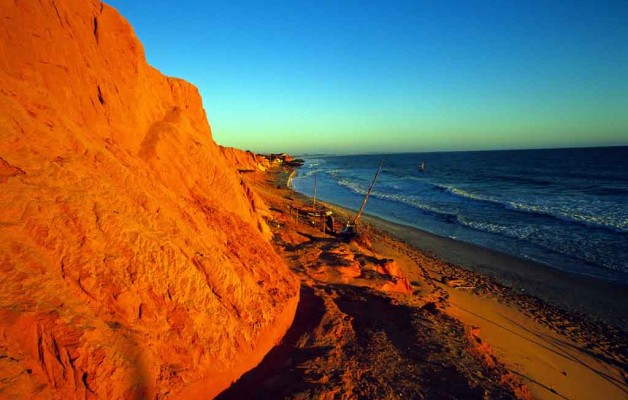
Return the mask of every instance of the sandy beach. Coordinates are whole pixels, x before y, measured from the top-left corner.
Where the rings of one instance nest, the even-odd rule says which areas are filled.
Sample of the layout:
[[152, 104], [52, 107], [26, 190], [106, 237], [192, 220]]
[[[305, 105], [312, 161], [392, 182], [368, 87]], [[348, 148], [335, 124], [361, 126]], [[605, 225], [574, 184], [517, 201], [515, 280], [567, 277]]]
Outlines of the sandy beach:
[[389, 222], [366, 214], [365, 221], [403, 240], [410, 245], [423, 251], [434, 255], [440, 259], [490, 277], [522, 294], [530, 293], [546, 302], [575, 313], [584, 315], [591, 319], [602, 321], [625, 332], [628, 330], [628, 288], [614, 282], [603, 281], [589, 277], [561, 271], [549, 266], [478, 246], [439, 236], [410, 227]]
[[628, 179], [623, 57], [628, 34], [624, 4], [534, 4], [501, 1], [484, 7], [471, 2], [342, 2], [262, 5], [257, 2], [163, 2], [146, 7], [145, 2], [116, 0], [22, 1], [0, 1], [0, 368], [0, 399], [215, 399], [438, 399], [628, 399]]
[[[595, 307], [593, 303], [614, 297], [612, 285], [590, 284], [577, 277], [565, 278], [546, 267], [367, 216], [361, 225], [359, 239], [348, 244], [321, 230], [321, 219], [298, 216], [294, 210], [312, 204], [307, 197], [291, 192], [285, 185], [289, 170], [277, 170], [267, 173], [248, 174], [245, 179], [254, 186], [271, 211], [269, 221], [275, 247], [301, 280], [301, 299], [293, 325], [284, 339], [255, 369], [246, 374], [218, 398], [349, 398], [356, 397], [385, 398], [435, 398], [458, 391], [460, 398], [619, 399], [628, 396], [626, 365], [626, 336], [621, 305]], [[349, 211], [332, 205], [325, 205], [334, 212], [337, 227], [351, 215]], [[499, 265], [515, 266], [517, 274], [506, 274]], [[604, 319], [618, 321], [617, 329], [605, 323]], [[537, 293], [542, 300], [527, 293]]]

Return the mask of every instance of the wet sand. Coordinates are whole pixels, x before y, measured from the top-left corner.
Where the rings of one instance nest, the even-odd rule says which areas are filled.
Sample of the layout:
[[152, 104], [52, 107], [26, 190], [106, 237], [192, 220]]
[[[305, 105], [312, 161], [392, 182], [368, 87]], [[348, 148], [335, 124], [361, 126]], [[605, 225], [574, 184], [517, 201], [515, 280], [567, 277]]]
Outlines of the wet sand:
[[[546, 288], [556, 279], [547, 271], [524, 264], [516, 264], [518, 268], [533, 271], [511, 276], [512, 288], [502, 284], [510, 281], [501, 266], [515, 263], [505, 255], [477, 248], [366, 216], [359, 239], [347, 243], [321, 230], [321, 219], [302, 216], [297, 220], [294, 208], [303, 208], [310, 200], [284, 188], [289, 171], [245, 177], [252, 182], [270, 209], [269, 224], [273, 230], [275, 247], [301, 280], [301, 299], [294, 323], [283, 342], [272, 351], [258, 367], [246, 374], [218, 398], [449, 398], [471, 398], [622, 399], [628, 396], [626, 381], [626, 334], [607, 325], [559, 308], [529, 295], [535, 286], [518, 286], [534, 277]], [[345, 210], [334, 208], [338, 228], [342, 219], [350, 217]], [[575, 291], [577, 287], [567, 283], [563, 290]]]
[[628, 333], [628, 286], [602, 281], [588, 277], [569, 273], [538, 263], [452, 239], [435, 235], [418, 229], [389, 222], [377, 217], [366, 215], [363, 220], [403, 240], [410, 245], [425, 252], [432, 254], [440, 259], [493, 278], [498, 282], [517, 291], [530, 294], [546, 302], [572, 312], [581, 314], [592, 320], [600, 320]]

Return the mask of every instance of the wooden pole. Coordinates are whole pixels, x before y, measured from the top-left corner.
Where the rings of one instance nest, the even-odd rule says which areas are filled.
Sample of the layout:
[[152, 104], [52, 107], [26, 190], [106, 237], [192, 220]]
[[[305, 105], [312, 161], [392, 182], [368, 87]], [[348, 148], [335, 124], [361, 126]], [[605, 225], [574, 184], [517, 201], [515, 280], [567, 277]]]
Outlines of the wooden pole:
[[316, 202], [317, 184], [317, 175], [315, 172], [314, 179], [314, 185], [313, 202], [313, 207], [315, 210], [316, 206]]
[[353, 221], [353, 225], [355, 226], [361, 216], [367, 202], [369, 196], [374, 186], [376, 180], [381, 170], [383, 162], [383, 158], [379, 164], [379, 165], [378, 169], [370, 186], [367, 192], [363, 202], [359, 211]]
[[292, 181], [295, 175], [296, 177], [297, 172], [296, 170], [292, 170], [288, 178], [287, 183], [287, 187], [291, 189], [292, 191], [293, 194], [294, 192], [294, 188], [292, 182]]

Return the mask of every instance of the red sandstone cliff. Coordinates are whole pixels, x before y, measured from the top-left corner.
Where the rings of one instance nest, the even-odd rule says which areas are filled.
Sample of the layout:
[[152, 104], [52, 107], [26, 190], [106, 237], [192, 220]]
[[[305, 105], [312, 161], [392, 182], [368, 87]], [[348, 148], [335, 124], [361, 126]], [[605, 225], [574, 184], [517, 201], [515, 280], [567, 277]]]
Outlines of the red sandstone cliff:
[[197, 89], [182, 80], [165, 77], [146, 63], [142, 48], [128, 23], [113, 9], [95, 0], [0, 1], [0, 379], [0, 398], [115, 398], [212, 397], [247, 369], [252, 368], [277, 341], [291, 323], [298, 298], [297, 281], [266, 241], [268, 230], [257, 209], [263, 208], [213, 141]]
[[229, 147], [219, 146], [224, 157], [241, 172], [253, 172], [264, 171], [271, 166], [270, 162], [265, 156], [256, 154], [252, 152]]

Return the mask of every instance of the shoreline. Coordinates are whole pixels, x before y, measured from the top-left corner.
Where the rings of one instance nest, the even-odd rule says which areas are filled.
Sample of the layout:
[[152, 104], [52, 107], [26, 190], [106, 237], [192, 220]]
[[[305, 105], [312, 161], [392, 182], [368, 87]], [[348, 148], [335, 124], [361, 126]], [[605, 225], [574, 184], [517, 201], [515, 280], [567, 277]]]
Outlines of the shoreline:
[[453, 239], [436, 235], [416, 228], [398, 224], [366, 214], [364, 220], [403, 240], [418, 250], [429, 253], [442, 260], [492, 278], [502, 285], [534, 297], [571, 312], [582, 314], [594, 320], [600, 320], [628, 333], [628, 287], [618, 284], [568, 272], [540, 263]]
[[[503, 285], [489, 275], [453, 263], [452, 259], [434, 254], [441, 250], [449, 252], [459, 244], [369, 216], [364, 218], [361, 235], [347, 242], [323, 231], [320, 218], [296, 217], [295, 208], [307, 209], [312, 200], [297, 192], [292, 193], [285, 187], [291, 168], [276, 168], [263, 175], [264, 179], [246, 176], [268, 206], [274, 247], [301, 281], [302, 298], [293, 325], [284, 339], [263, 361], [218, 398], [224, 399], [253, 397], [266, 398], [320, 397], [332, 393], [357, 393], [364, 388], [367, 398], [380, 390], [390, 391], [391, 397], [414, 398], [417, 389], [424, 394], [434, 390], [464, 398], [483, 387], [496, 398], [545, 399], [568, 398], [624, 398], [628, 395], [626, 362], [628, 355], [626, 333], [582, 314], [570, 312], [519, 290]], [[464, 244], [454, 252], [460, 257], [472, 255], [484, 260], [488, 255]], [[340, 207], [330, 206], [336, 216], [336, 231], [344, 220], [356, 213]], [[441, 387], [437, 384], [442, 380], [467, 382], [465, 388]], [[427, 376], [419, 371], [438, 370], [448, 364], [447, 371]], [[540, 273], [544, 280], [565, 280], [544, 273]], [[404, 377], [379, 381], [379, 376]], [[500, 262], [505, 260], [503, 254], [492, 254]]]
[[[362, 216], [362, 220], [402, 240], [420, 252], [424, 252], [451, 264], [494, 279], [500, 284], [513, 290], [536, 298], [553, 306], [589, 319], [593, 322], [602, 322], [628, 334], [628, 286], [618, 283], [565, 271], [555, 267], [488, 248], [435, 234], [410, 226], [391, 221], [369, 214], [367, 210]], [[317, 198], [318, 202], [341, 214], [355, 214], [357, 211]], [[311, 201], [310, 196], [294, 190], [294, 194], [306, 201]]]
[[[548, 170], [531, 176], [520, 158], [512, 165], [508, 163], [509, 157], [492, 154], [485, 157], [473, 156], [467, 151], [462, 157], [434, 156], [426, 173], [419, 172], [416, 167], [431, 154], [416, 152], [395, 156], [384, 154], [372, 154], [356, 157], [341, 155], [304, 156], [304, 162], [293, 182], [296, 189], [312, 197], [313, 177], [318, 173], [318, 197], [357, 211], [364, 197], [366, 186], [372, 179], [370, 171], [381, 159], [388, 160], [369, 202], [368, 213], [391, 222], [507, 254], [574, 274], [628, 286], [627, 250], [624, 238], [625, 217], [620, 196], [625, 190], [615, 169], [600, 170], [600, 185], [582, 183], [561, 165], [575, 155], [567, 152], [565, 158], [551, 152], [549, 158], [556, 156], [556, 164], [547, 164]], [[604, 177], [620, 180], [615, 183], [607, 182]], [[542, 161], [544, 157], [532, 152], [529, 157], [538, 157]], [[590, 158], [598, 153], [582, 154]]]

